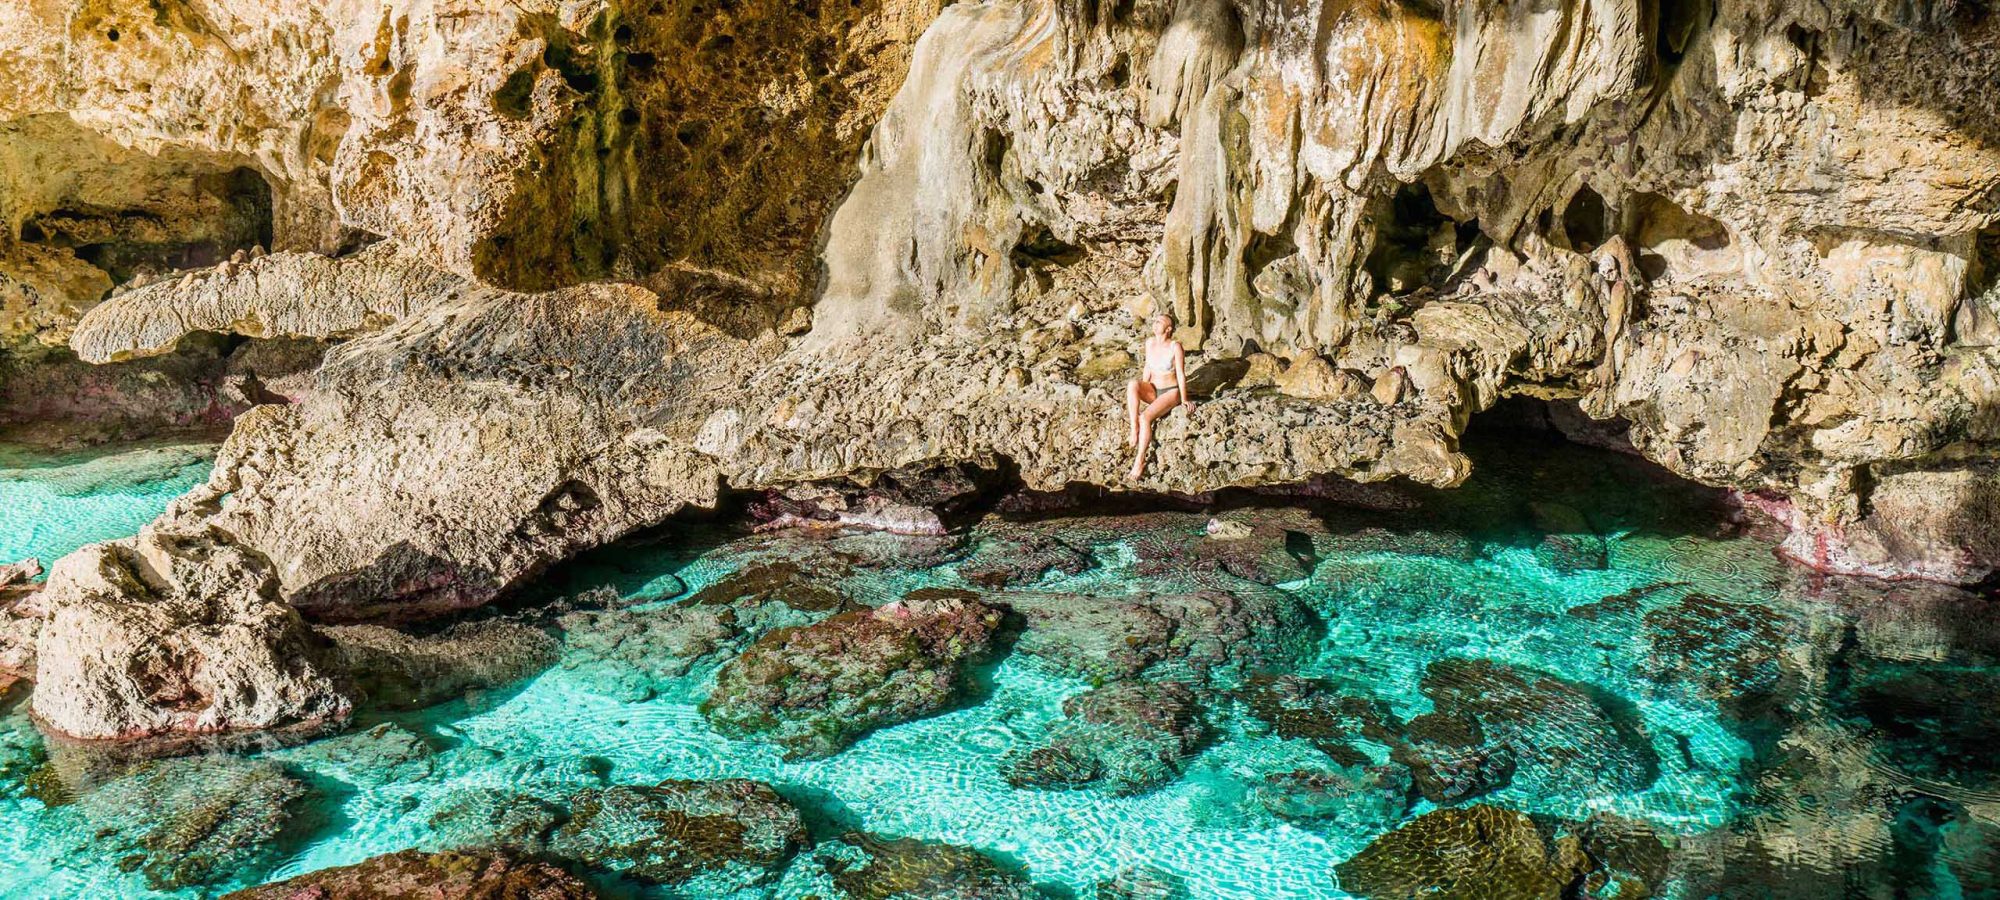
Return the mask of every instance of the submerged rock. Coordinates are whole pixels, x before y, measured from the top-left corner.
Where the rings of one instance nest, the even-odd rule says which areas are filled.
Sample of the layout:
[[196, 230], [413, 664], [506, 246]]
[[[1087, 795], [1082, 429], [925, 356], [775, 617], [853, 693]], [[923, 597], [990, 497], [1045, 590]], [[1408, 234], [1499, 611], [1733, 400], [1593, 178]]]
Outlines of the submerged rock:
[[1690, 594], [1675, 603], [1647, 612], [1642, 619], [1651, 650], [1641, 662], [1646, 675], [1662, 683], [1686, 683], [1739, 721], [1759, 714], [1778, 690], [1785, 672], [1783, 663], [1784, 637], [1781, 618], [1769, 609], [1757, 605], [1728, 602], [1706, 594]]
[[548, 838], [567, 815], [561, 807], [534, 796], [501, 789], [475, 788], [454, 793], [443, 802], [427, 821], [433, 835], [425, 845], [448, 849], [497, 849], [540, 855], [548, 849]]
[[1587, 861], [1573, 848], [1559, 849], [1541, 827], [1525, 813], [1484, 805], [1432, 811], [1379, 838], [1337, 868], [1340, 890], [1373, 900], [1560, 900], [1581, 878]]
[[969, 583], [989, 588], [1030, 584], [1053, 572], [1069, 575], [1079, 575], [1095, 566], [1095, 562], [1087, 550], [1076, 547], [1046, 528], [1001, 529], [983, 537], [969, 559], [958, 566], [958, 574]]
[[429, 777], [438, 769], [437, 749], [420, 736], [398, 725], [384, 722], [366, 730], [322, 739], [282, 752], [283, 759], [304, 766], [316, 774], [333, 777], [350, 784], [418, 782]]
[[548, 844], [551, 854], [643, 882], [674, 886], [698, 896], [724, 895], [772, 881], [808, 839], [798, 812], [767, 784], [733, 778], [719, 781], [667, 780], [651, 787], [625, 786], [586, 790], [570, 798], [571, 818], [556, 831]]
[[1199, 747], [1206, 733], [1193, 691], [1184, 684], [1121, 682], [1071, 697], [1062, 704], [1065, 717], [1041, 742], [1005, 763], [1004, 773], [1008, 782], [1016, 787], [1069, 788], [1100, 784], [1113, 795], [1132, 795], [1147, 792], [1180, 777], [1183, 761]]
[[1319, 623], [1311, 610], [1285, 591], [1244, 584], [1231, 590], [1115, 596], [1010, 593], [990, 598], [1020, 614], [1026, 623], [1015, 650], [1060, 674], [1109, 681], [1139, 676], [1233, 683], [1253, 673], [1290, 666], [1310, 652], [1318, 636]]
[[1274, 585], [1311, 575], [1314, 557], [1313, 536], [1325, 532], [1322, 525], [1297, 509], [1248, 508], [1224, 513], [1197, 530], [1168, 527], [1147, 529], [1130, 540], [1135, 559], [1132, 570], [1141, 575], [1191, 577], [1212, 571], [1264, 585]]
[[1583, 513], [1565, 504], [1539, 501], [1529, 504], [1534, 526], [1544, 534], [1533, 550], [1537, 560], [1546, 567], [1563, 574], [1604, 569], [1609, 565], [1608, 543], [1594, 528]]
[[1343, 692], [1327, 681], [1290, 675], [1252, 678], [1239, 693], [1252, 715], [1269, 726], [1277, 737], [1304, 740], [1342, 765], [1354, 765], [1369, 759], [1354, 745], [1359, 740], [1390, 746], [1402, 734], [1402, 725], [1387, 705], [1372, 697]]
[[976, 850], [948, 844], [854, 832], [816, 848], [815, 855], [839, 890], [852, 900], [1039, 900], [1042, 895], [1025, 878], [1007, 870]]
[[1169, 873], [1148, 867], [1139, 867], [1121, 871], [1111, 879], [1097, 883], [1094, 892], [1094, 900], [1187, 900], [1188, 894], [1180, 879]]
[[1392, 752], [1392, 758], [1410, 770], [1416, 791], [1424, 798], [1440, 805], [1453, 804], [1504, 788], [1511, 782], [1516, 768], [1514, 752], [1508, 745], [1489, 743], [1478, 721], [1472, 717], [1429, 713], [1412, 719]]
[[1429, 664], [1419, 686], [1444, 715], [1478, 722], [1486, 747], [1505, 750], [1519, 767], [1519, 773], [1546, 791], [1571, 791], [1586, 795], [1635, 792], [1648, 788], [1659, 774], [1658, 760], [1630, 704], [1598, 689], [1550, 675], [1486, 659], [1444, 658]]
[[114, 856], [121, 868], [140, 870], [152, 888], [165, 891], [251, 877], [278, 861], [278, 838], [293, 814], [293, 806], [307, 796], [307, 788], [276, 763], [215, 755], [152, 761], [79, 795], [73, 809], [92, 829], [92, 843], [77, 849], [81, 854]]
[[378, 625], [335, 626], [321, 630], [335, 643], [331, 657], [374, 706], [390, 709], [416, 709], [458, 698], [472, 691], [502, 686], [529, 678], [554, 664], [560, 653], [560, 643], [538, 628], [500, 621], [457, 624], [438, 634], [420, 637]]
[[701, 710], [713, 727], [728, 737], [763, 740], [780, 746], [789, 759], [821, 758], [836, 753], [873, 729], [940, 712], [957, 700], [965, 686], [968, 667], [992, 651], [1002, 614], [978, 602], [955, 595], [928, 597], [914, 595], [883, 607], [842, 613], [815, 624], [769, 632], [717, 673], [714, 688]]
[[1397, 824], [1411, 807], [1412, 787], [1410, 772], [1401, 766], [1350, 765], [1329, 769], [1307, 769], [1267, 774], [1257, 792], [1258, 803], [1280, 818], [1307, 825], [1329, 825], [1351, 834], [1373, 833]]
[[594, 900], [600, 895], [577, 877], [553, 865], [498, 853], [426, 852], [405, 849], [352, 865], [324, 869], [282, 881], [226, 894], [224, 900]]

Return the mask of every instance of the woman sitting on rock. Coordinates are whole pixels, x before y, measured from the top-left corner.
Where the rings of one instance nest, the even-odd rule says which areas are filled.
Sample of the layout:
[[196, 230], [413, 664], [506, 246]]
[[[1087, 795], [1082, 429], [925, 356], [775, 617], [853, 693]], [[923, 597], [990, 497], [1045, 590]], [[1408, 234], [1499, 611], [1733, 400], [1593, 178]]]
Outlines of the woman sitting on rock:
[[1177, 406], [1186, 405], [1191, 412], [1195, 405], [1185, 388], [1184, 353], [1182, 345], [1172, 336], [1175, 322], [1170, 315], [1161, 312], [1152, 319], [1152, 333], [1145, 342], [1143, 367], [1140, 377], [1127, 384], [1128, 443], [1137, 452], [1128, 478], [1135, 481], [1142, 477], [1152, 438], [1153, 422]]

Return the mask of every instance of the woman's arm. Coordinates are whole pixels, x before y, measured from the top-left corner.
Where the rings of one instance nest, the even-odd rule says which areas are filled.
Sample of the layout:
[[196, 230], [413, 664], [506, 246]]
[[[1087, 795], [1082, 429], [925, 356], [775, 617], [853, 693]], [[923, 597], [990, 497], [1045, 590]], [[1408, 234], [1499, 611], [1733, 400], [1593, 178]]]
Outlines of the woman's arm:
[[1194, 406], [1194, 402], [1187, 384], [1184, 365], [1185, 360], [1184, 347], [1176, 340], [1174, 346], [1174, 364], [1180, 402], [1192, 410]]

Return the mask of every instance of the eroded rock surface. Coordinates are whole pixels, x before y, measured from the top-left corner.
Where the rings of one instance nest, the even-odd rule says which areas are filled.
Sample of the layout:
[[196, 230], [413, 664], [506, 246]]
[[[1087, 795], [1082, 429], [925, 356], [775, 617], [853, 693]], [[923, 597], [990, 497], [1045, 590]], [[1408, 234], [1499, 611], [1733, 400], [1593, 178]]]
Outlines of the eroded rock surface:
[[137, 538], [87, 547], [58, 562], [40, 599], [48, 611], [39, 633], [33, 711], [45, 728], [70, 738], [89, 740], [156, 738], [166, 740], [199, 735], [275, 730], [309, 733], [342, 725], [353, 707], [327, 662], [325, 644], [279, 596], [275, 576], [264, 562], [199, 534], [178, 534], [150, 527]]
[[1074, 788], [1100, 784], [1113, 795], [1133, 795], [1152, 790], [1179, 777], [1184, 760], [1198, 749], [1206, 731], [1194, 693], [1186, 684], [1121, 682], [1071, 697], [1063, 703], [1064, 719], [1041, 741], [1008, 761], [1003, 773], [1015, 787]]
[[968, 668], [990, 654], [1001, 619], [1000, 612], [966, 596], [912, 596], [883, 607], [845, 612], [812, 625], [770, 632], [718, 672], [713, 690], [701, 709], [710, 723], [727, 736], [767, 741], [777, 745], [792, 759], [830, 757], [873, 729], [943, 711], [967, 688]]

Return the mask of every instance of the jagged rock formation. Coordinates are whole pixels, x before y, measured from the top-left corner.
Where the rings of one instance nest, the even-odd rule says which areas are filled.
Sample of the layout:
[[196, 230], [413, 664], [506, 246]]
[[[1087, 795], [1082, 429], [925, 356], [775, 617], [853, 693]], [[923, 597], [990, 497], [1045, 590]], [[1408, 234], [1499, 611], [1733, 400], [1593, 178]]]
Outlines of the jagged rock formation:
[[486, 602], [548, 564], [736, 488], [762, 488], [962, 462], [1012, 469], [1032, 488], [1114, 482], [1126, 462], [1117, 415], [1137, 310], [1172, 309], [1199, 358], [1196, 409], [1166, 418], [1149, 488], [1192, 492], [1337, 475], [1455, 485], [1468, 471], [1455, 439], [1473, 415], [1512, 393], [1572, 402], [1589, 417], [1624, 419], [1634, 449], [1688, 477], [1734, 488], [1794, 529], [1786, 552], [1828, 570], [1978, 582], [2000, 563], [1989, 522], [2000, 503], [2000, 133], [2000, 19], [1978, 4], [1833, 1], [1799, 9], [1752, 0], [1402, 4], [1036, 0], [825, 6], [804, 15], [762, 0], [726, 11], [622, 3], [313, 7], [203, 0], [156, 11], [118, 2], [6, 10], [0, 78], [20, 88], [0, 100], [0, 335], [16, 346], [66, 342], [86, 360], [150, 355], [210, 331], [334, 340], [309, 388], [250, 392], [211, 484], [169, 516], [170, 531], [277, 579], [275, 598], [326, 622], [426, 616]]

